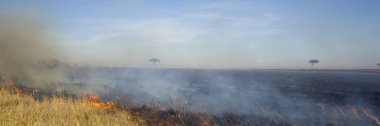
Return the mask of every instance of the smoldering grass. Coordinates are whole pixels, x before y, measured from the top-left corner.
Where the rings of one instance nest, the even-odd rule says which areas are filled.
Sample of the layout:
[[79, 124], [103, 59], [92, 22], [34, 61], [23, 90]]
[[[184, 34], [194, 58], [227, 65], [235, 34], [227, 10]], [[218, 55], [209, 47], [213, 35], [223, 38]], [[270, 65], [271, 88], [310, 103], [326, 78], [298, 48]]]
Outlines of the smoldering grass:
[[58, 94], [48, 97], [44, 97], [42, 101], [36, 101], [31, 94], [16, 95], [2, 86], [0, 90], [0, 114], [0, 125], [145, 125], [144, 120], [132, 116], [129, 112], [120, 110], [116, 110], [111, 113], [103, 110], [94, 108], [84, 103], [82, 99], [63, 98]]

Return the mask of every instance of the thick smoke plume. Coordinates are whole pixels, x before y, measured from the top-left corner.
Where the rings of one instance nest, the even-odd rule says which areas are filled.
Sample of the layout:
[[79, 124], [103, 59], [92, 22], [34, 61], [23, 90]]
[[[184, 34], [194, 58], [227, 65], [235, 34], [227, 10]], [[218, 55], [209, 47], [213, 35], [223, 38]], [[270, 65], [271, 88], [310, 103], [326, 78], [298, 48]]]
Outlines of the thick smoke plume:
[[23, 80], [27, 80], [36, 82], [44, 82], [48, 81], [59, 80], [62, 76], [58, 75], [60, 72], [54, 72], [48, 71], [43, 69], [43, 67], [38, 67], [42, 61], [48, 61], [48, 59], [52, 59], [59, 56], [57, 52], [52, 46], [52, 41], [49, 41], [48, 28], [44, 22], [38, 17], [38, 14], [32, 13], [20, 13], [16, 14], [2, 13], [0, 10], [0, 74], [8, 78], [15, 78]]
[[[214, 115], [222, 115], [228, 113], [233, 113], [252, 120], [284, 120], [295, 125], [365, 125], [372, 121], [365, 114], [372, 113], [378, 115], [380, 101], [378, 96], [379, 92], [379, 82], [378, 73], [365, 73], [325, 72], [284, 70], [274, 71], [212, 70], [176, 69], [151, 69], [104, 67], [92, 67], [61, 65], [57, 59], [63, 55], [53, 46], [54, 42], [49, 39], [49, 30], [46, 23], [32, 13], [11, 15], [0, 12], [0, 74], [8, 79], [15, 80], [17, 84], [29, 84], [34, 88], [53, 92], [59, 88], [66, 88], [82, 92], [87, 90], [98, 91], [103, 95], [119, 103], [132, 106], [144, 106], [148, 104], [158, 105], [163, 108], [174, 108], [181, 111], [207, 113]], [[365, 109], [365, 113], [360, 112]]]

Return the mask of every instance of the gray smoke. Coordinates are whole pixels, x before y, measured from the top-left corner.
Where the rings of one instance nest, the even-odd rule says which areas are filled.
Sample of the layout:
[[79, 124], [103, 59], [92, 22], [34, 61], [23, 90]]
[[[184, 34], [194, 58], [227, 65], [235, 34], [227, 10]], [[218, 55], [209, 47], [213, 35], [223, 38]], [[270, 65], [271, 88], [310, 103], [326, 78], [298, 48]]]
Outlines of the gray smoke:
[[19, 78], [17, 79], [32, 81], [32, 82], [28, 84], [40, 84], [53, 81], [59, 81], [64, 79], [61, 72], [52, 70], [45, 69], [45, 67], [41, 66], [42, 61], [48, 61], [55, 58], [60, 57], [60, 53], [58, 53], [56, 48], [53, 48], [53, 41], [49, 40], [49, 36], [48, 35], [49, 31], [47, 25], [40, 18], [38, 14], [31, 12], [25, 12], [13, 14], [7, 13], [3, 13], [0, 10], [0, 74], [8, 78]]
[[[190, 70], [134, 69], [108, 68], [79, 67], [69, 66], [70, 67], [57, 66], [48, 62], [41, 62], [59, 58], [63, 56], [54, 45], [54, 41], [50, 40], [48, 35], [49, 31], [47, 25], [34, 14], [26, 13], [14, 15], [10, 15], [5, 13], [0, 13], [0, 74], [10, 78], [18, 78], [25, 80], [36, 88], [45, 89], [64, 88], [75, 89], [82, 92], [86, 90], [105, 92], [101, 85], [107, 85], [110, 87], [113, 99], [126, 104], [133, 104], [139, 106], [152, 103], [157, 104], [163, 107], [180, 109], [185, 106], [187, 112], [203, 112], [217, 115], [230, 112], [242, 115], [248, 115], [254, 117], [265, 117], [271, 119], [283, 119], [295, 124], [308, 125], [324, 125], [329, 123], [334, 124], [368, 124], [369, 119], [364, 115], [360, 114], [361, 108], [376, 110], [366, 106], [366, 102], [359, 102], [358, 98], [346, 99], [347, 104], [340, 105], [330, 104], [337, 101], [329, 102], [319, 102], [308, 100], [320, 94], [333, 93], [332, 97], [338, 96], [342, 94], [340, 89], [347, 86], [338, 85], [337, 90], [327, 91], [334, 88], [333, 84], [340, 79], [342, 84], [350, 84], [350, 82], [373, 84], [377, 84], [380, 80], [372, 78], [375, 82], [368, 82], [363, 80], [367, 79], [371, 81], [371, 77], [378, 75], [367, 75], [363, 77], [354, 79], [359, 75], [342, 76], [338, 75], [332, 80], [326, 77], [322, 80], [313, 80], [316, 74], [309, 74], [306, 76], [299, 74], [299, 79], [273, 72], [252, 72], [234, 71], [228, 72], [224, 71]], [[315, 86], [319, 84], [321, 88], [319, 92], [313, 92], [320, 87]], [[374, 88], [368, 87], [361, 87], [368, 90]], [[291, 93], [292, 90], [302, 91], [300, 92]], [[287, 93], [281, 89], [291, 90]], [[355, 113], [359, 113], [360, 117], [356, 117]], [[350, 94], [358, 93], [353, 90]], [[343, 98], [336, 98], [335, 100], [339, 100]], [[349, 78], [355, 78], [350, 81]], [[332, 85], [326, 85], [327, 82]]]
[[[376, 78], [378, 74], [369, 74], [363, 75], [357, 74], [335, 73], [322, 72], [318, 73], [297, 71], [249, 71], [229, 70], [225, 71], [221, 70], [201, 70], [181, 69], [177, 70], [161, 69], [154, 70], [144, 69], [114, 69], [104, 73], [106, 79], [109, 83], [113, 94], [121, 103], [130, 104], [138, 106], [145, 105], [155, 105], [161, 108], [173, 108], [179, 110], [184, 110], [191, 113], [206, 113], [214, 115], [221, 115], [232, 113], [249, 119], [256, 120], [260, 118], [271, 120], [284, 120], [289, 123], [293, 124], [308, 125], [326, 125], [330, 124], [345, 125], [367, 125], [372, 122], [363, 112], [364, 110], [373, 113], [379, 109], [372, 106], [371, 101], [367, 96], [361, 94], [363, 88], [365, 92], [376, 92], [375, 86], [373, 82], [379, 82], [380, 80]], [[368, 90], [371, 86], [374, 90]], [[359, 83], [364, 85], [357, 85]]]

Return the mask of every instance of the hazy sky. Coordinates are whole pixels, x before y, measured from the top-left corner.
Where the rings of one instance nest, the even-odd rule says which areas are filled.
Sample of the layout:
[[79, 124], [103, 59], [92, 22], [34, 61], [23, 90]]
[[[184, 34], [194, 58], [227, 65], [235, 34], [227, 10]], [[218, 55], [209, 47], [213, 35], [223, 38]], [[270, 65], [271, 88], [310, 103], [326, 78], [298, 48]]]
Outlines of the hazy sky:
[[210, 68], [302, 68], [309, 67], [308, 60], [318, 58], [321, 62], [315, 67], [324, 68], [376, 68], [376, 63], [380, 62], [380, 0], [275, 0], [227, 1], [205, 0], [193, 1], [175, 0], [171, 1], [159, 0], [144, 1], [136, 0], [52, 0], [37, 0], [33, 1], [27, 0], [0, 0], [0, 9], [8, 12], [30, 10], [40, 13], [51, 29], [49, 34], [57, 45], [57, 49], [63, 52], [69, 62], [74, 62], [98, 65], [135, 67], [149, 67], [153, 65], [147, 61], [154, 56], [161, 59], [160, 67]]

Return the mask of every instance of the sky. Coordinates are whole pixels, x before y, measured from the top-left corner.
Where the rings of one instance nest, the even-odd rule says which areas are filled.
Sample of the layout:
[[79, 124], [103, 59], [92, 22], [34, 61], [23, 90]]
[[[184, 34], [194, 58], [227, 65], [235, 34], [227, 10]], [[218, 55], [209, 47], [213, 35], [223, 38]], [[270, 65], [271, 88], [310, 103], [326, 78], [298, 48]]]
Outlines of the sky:
[[190, 1], [180, 0], [106, 0], [67, 0], [63, 1], [55, 0], [0, 0], [0, 11], [7, 12], [33, 11], [39, 15], [49, 28], [49, 34], [57, 49], [65, 55], [59, 58], [68, 62], [102, 66], [133, 67], [154, 67], [148, 60], [155, 57], [162, 61], [156, 65], [163, 68], [235, 68], [239, 69], [262, 68], [309, 68], [308, 60], [317, 59], [321, 62], [314, 66], [320, 68], [377, 68], [376, 63], [380, 63], [380, 12], [380, 0], [236, 0], [232, 1], [212, 0], [194, 0]]

